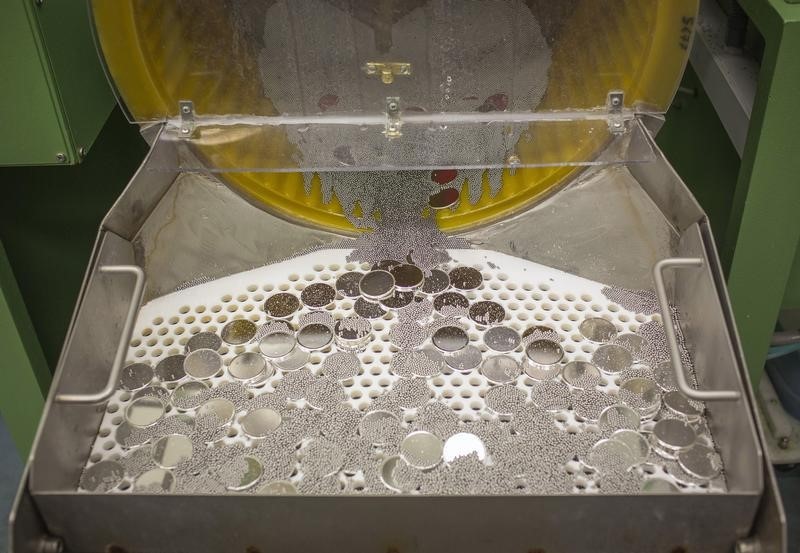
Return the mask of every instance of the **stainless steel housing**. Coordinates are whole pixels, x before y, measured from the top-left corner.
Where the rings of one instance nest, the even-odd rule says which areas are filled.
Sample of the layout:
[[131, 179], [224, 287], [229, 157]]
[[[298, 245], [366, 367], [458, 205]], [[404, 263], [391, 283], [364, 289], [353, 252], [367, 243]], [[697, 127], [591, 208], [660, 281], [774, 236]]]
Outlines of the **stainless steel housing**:
[[99, 495], [74, 491], [104, 411], [104, 404], [85, 405], [55, 401], [55, 394], [92, 394], [104, 388], [125, 326], [126, 314], [136, 287], [131, 275], [104, 273], [99, 268], [109, 265], [136, 265], [147, 275], [143, 301], [160, 296], [201, 275], [209, 280], [280, 260], [307, 248], [331, 243], [343, 237], [318, 229], [306, 228], [255, 208], [211, 176], [162, 170], [175, 155], [176, 143], [156, 140], [152, 151], [102, 224], [11, 520], [11, 552], [22, 553], [64, 550], [83, 553], [107, 551], [191, 551], [196, 552], [345, 550], [353, 552], [514, 551], [685, 551], [726, 552], [756, 542], [764, 553], [785, 551], [785, 524], [770, 464], [765, 457], [746, 371], [707, 218], [656, 146], [654, 162], [587, 168], [561, 191], [525, 212], [464, 235], [475, 244], [606, 283], [632, 288], [653, 288], [652, 269], [662, 258], [681, 257], [702, 258], [701, 268], [666, 273], [668, 299], [680, 309], [683, 334], [694, 357], [700, 390], [738, 390], [738, 400], [708, 402], [709, 418], [725, 464], [729, 490], [727, 494], [606, 496], [576, 495], [520, 497], [368, 497]]

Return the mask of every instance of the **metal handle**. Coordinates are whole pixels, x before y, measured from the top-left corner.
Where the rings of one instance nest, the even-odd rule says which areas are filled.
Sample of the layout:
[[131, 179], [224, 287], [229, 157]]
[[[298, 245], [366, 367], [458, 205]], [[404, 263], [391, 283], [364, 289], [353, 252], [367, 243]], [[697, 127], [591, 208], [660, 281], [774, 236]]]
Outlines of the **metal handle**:
[[116, 265], [112, 266], [99, 266], [98, 273], [121, 273], [130, 274], [135, 277], [134, 289], [115, 356], [106, 385], [101, 391], [93, 394], [59, 394], [55, 396], [55, 400], [62, 403], [77, 403], [81, 404], [100, 403], [110, 398], [116, 390], [120, 374], [130, 341], [139, 305], [144, 291], [145, 277], [144, 271], [140, 267], [133, 265]]
[[668, 258], [657, 262], [653, 270], [653, 274], [656, 291], [662, 315], [663, 323], [670, 353], [672, 367], [679, 390], [686, 396], [692, 399], [703, 401], [736, 400], [741, 398], [740, 391], [730, 390], [704, 391], [693, 389], [686, 380], [683, 370], [678, 342], [675, 331], [663, 275], [664, 270], [670, 268], [676, 269], [683, 268], [700, 268], [705, 264], [701, 258]]

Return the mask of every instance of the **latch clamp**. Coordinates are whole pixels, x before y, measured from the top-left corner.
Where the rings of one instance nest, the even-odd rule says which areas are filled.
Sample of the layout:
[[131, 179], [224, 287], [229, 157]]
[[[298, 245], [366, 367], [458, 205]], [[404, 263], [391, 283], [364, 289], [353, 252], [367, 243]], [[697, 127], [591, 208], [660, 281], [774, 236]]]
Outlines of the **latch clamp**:
[[386, 97], [386, 103], [387, 119], [384, 133], [387, 138], [396, 138], [402, 136], [401, 125], [402, 127], [402, 121], [400, 115], [400, 97]]
[[618, 90], [613, 90], [608, 93], [607, 100], [608, 119], [609, 131], [613, 134], [621, 134], [625, 132], [625, 127], [623, 114], [624, 102], [624, 91]]
[[367, 75], [380, 75], [381, 81], [385, 84], [391, 84], [394, 80], [394, 76], [407, 76], [411, 74], [411, 64], [407, 62], [367, 62], [363, 68]]
[[181, 137], [188, 138], [192, 136], [195, 128], [195, 114], [193, 101], [187, 100], [179, 100], [180, 128], [180, 133]]

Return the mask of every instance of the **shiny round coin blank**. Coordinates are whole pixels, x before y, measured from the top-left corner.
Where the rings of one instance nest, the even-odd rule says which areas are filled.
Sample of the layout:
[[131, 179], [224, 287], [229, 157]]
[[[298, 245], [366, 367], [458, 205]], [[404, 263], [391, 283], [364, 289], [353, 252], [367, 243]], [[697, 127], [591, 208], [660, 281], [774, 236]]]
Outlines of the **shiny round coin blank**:
[[619, 471], [625, 471], [630, 467], [636, 464], [636, 456], [626, 444], [620, 441], [609, 439], [605, 439], [597, 442], [589, 451], [586, 463], [591, 467], [596, 469], [602, 473], [608, 471], [612, 472]]
[[432, 269], [429, 275], [425, 277], [421, 289], [422, 293], [430, 295], [437, 294], [445, 291], [450, 285], [449, 275], [444, 271], [437, 269]]
[[480, 287], [483, 281], [483, 277], [480, 271], [471, 267], [465, 267], [463, 266], [452, 269], [449, 273], [450, 282], [453, 288], [464, 291], [474, 290]]
[[119, 462], [107, 460], [96, 463], [84, 470], [80, 479], [80, 487], [89, 492], [105, 493], [115, 488], [123, 481], [125, 474], [124, 468]]
[[698, 420], [702, 414], [701, 410], [694, 406], [687, 397], [678, 391], [670, 391], [662, 396], [664, 406], [670, 411], [675, 414], [685, 418], [688, 422], [693, 422]]
[[455, 326], [445, 326], [436, 330], [431, 338], [433, 345], [441, 351], [445, 353], [454, 353], [464, 348], [469, 342], [469, 338], [466, 332], [462, 328]]
[[135, 391], [144, 387], [150, 383], [154, 376], [154, 370], [148, 363], [133, 363], [123, 368], [120, 374], [120, 385], [122, 389], [130, 391]]
[[612, 434], [610, 439], [619, 441], [625, 444], [632, 452], [635, 460], [635, 464], [643, 463], [647, 460], [651, 450], [648, 440], [640, 433], [636, 431], [627, 429], [621, 429], [616, 431]]
[[294, 334], [287, 332], [280, 331], [266, 335], [259, 343], [259, 350], [264, 356], [270, 359], [280, 359], [289, 355], [295, 348], [297, 342]]
[[693, 477], [705, 480], [710, 480], [718, 476], [721, 471], [721, 462], [717, 453], [712, 449], [699, 443], [687, 450], [680, 452], [677, 457], [678, 462], [682, 469], [688, 474]]
[[175, 478], [171, 471], [163, 468], [156, 468], [145, 472], [136, 478], [133, 485], [133, 491], [136, 493], [153, 493], [157, 494], [164, 493], [168, 493], [174, 491], [176, 483]]
[[601, 413], [598, 423], [602, 430], [616, 430], [625, 429], [638, 431], [641, 426], [641, 419], [639, 414], [630, 407], [623, 405], [612, 405], [605, 408]]
[[233, 359], [228, 369], [229, 374], [235, 379], [246, 384], [253, 384], [261, 382], [272, 375], [274, 371], [263, 356], [256, 352], [246, 352], [240, 354]]
[[259, 488], [256, 492], [257, 495], [297, 495], [298, 491], [292, 482], [285, 480], [279, 480], [266, 483]]
[[395, 283], [394, 278], [389, 271], [378, 269], [366, 273], [359, 283], [360, 294], [366, 299], [372, 301], [377, 301], [391, 296], [395, 288]]
[[195, 408], [201, 404], [205, 395], [208, 391], [208, 387], [205, 383], [197, 381], [190, 381], [179, 385], [173, 391], [170, 397], [170, 403], [179, 411], [186, 411]]
[[469, 308], [469, 318], [479, 325], [484, 326], [490, 326], [497, 325], [503, 322], [506, 314], [505, 310], [499, 303], [492, 301], [480, 301], [473, 304]]
[[696, 437], [696, 432], [690, 425], [683, 421], [675, 419], [662, 419], [657, 422], [653, 428], [653, 436], [661, 446], [678, 451], [687, 449], [695, 443]]
[[422, 285], [424, 281], [424, 273], [420, 268], [412, 264], [405, 263], [393, 267], [390, 272], [394, 279], [396, 289], [402, 291], [409, 291], [414, 290]]
[[462, 349], [444, 357], [445, 363], [451, 368], [460, 372], [468, 372], [480, 366], [483, 360], [483, 354], [480, 349], [472, 345], [468, 345]]
[[314, 283], [307, 286], [302, 290], [300, 299], [303, 304], [308, 307], [314, 309], [322, 309], [332, 304], [336, 297], [336, 289], [328, 284], [322, 283]]
[[519, 363], [513, 358], [507, 355], [496, 355], [487, 358], [482, 362], [480, 372], [491, 382], [497, 384], [504, 384], [515, 381], [522, 371]]
[[254, 322], [244, 319], [237, 319], [227, 323], [222, 329], [221, 333], [221, 337], [224, 342], [230, 345], [241, 345], [246, 343], [253, 339], [257, 331], [257, 327]]
[[661, 403], [661, 396], [659, 388], [652, 380], [645, 378], [631, 378], [622, 383], [620, 387], [619, 394], [620, 399], [627, 405], [635, 410], [643, 417], [650, 418], [659, 410]]
[[584, 361], [571, 361], [564, 366], [562, 372], [562, 377], [566, 383], [575, 388], [582, 389], [593, 389], [602, 383], [602, 377], [600, 371], [591, 363]]
[[564, 352], [561, 346], [556, 342], [549, 340], [536, 340], [526, 345], [523, 365], [526, 374], [531, 378], [538, 381], [548, 380], [556, 377], [562, 368], [560, 363], [564, 356]]
[[358, 298], [354, 304], [354, 310], [357, 315], [366, 319], [377, 319], [382, 317], [387, 313], [378, 302], [371, 302], [362, 298]]
[[269, 408], [260, 408], [249, 411], [239, 421], [245, 433], [252, 438], [264, 438], [280, 426], [282, 418], [279, 412]]
[[234, 405], [230, 400], [222, 398], [213, 398], [203, 403], [197, 410], [197, 418], [210, 417], [214, 419], [218, 428], [230, 423], [236, 410]]
[[283, 371], [294, 371], [305, 367], [309, 360], [311, 354], [299, 348], [295, 348], [288, 356], [275, 360], [274, 363], [277, 368]]
[[308, 351], [315, 351], [323, 349], [329, 345], [333, 339], [333, 331], [326, 325], [317, 323], [313, 323], [305, 326], [299, 330], [296, 337], [297, 343], [300, 347]]
[[263, 466], [256, 458], [248, 456], [243, 456], [234, 460], [228, 468], [225, 480], [226, 488], [231, 491], [243, 491], [250, 488], [256, 484], [263, 474]]
[[411, 466], [422, 470], [426, 470], [434, 468], [441, 462], [443, 453], [443, 444], [441, 439], [432, 433], [425, 431], [415, 431], [407, 435], [400, 444], [400, 455], [403, 460]]
[[614, 340], [615, 344], [624, 347], [630, 351], [634, 360], [640, 359], [641, 352], [645, 344], [645, 340], [641, 335], [630, 333], [618, 334]]
[[363, 273], [352, 271], [354, 272], [347, 272], [337, 277], [335, 285], [336, 285], [336, 290], [343, 296], [347, 298], [358, 298], [360, 295], [360, 290], [359, 286], [360, 282], [363, 277]]
[[168, 469], [176, 467], [178, 464], [191, 458], [193, 453], [193, 446], [190, 438], [181, 434], [171, 434], [161, 437], [154, 443], [152, 451], [152, 459], [162, 468]]
[[190, 377], [196, 380], [207, 380], [214, 376], [222, 370], [223, 364], [222, 358], [217, 351], [209, 349], [198, 349], [188, 354], [184, 361], [184, 371]]
[[591, 361], [596, 367], [605, 373], [610, 374], [617, 374], [631, 367], [632, 361], [632, 357], [629, 351], [621, 346], [610, 344], [605, 344], [598, 347], [593, 354]]
[[139, 428], [143, 428], [151, 426], [160, 420], [165, 415], [165, 407], [161, 400], [153, 396], [145, 396], [133, 400], [127, 407], [125, 413], [125, 420], [132, 426]]
[[268, 317], [275, 319], [287, 319], [293, 316], [300, 308], [301, 304], [299, 299], [292, 294], [285, 292], [279, 292], [267, 298], [264, 305], [264, 310]]
[[505, 353], [515, 350], [521, 344], [521, 338], [517, 332], [512, 328], [503, 326], [495, 326], [487, 330], [484, 334], [484, 342], [488, 348], [496, 352]]
[[486, 457], [486, 447], [482, 440], [474, 434], [462, 432], [450, 436], [444, 443], [442, 456], [445, 463], [450, 463], [459, 458], [468, 456], [474, 453], [482, 462]]
[[597, 317], [584, 319], [579, 326], [579, 332], [587, 339], [593, 342], [599, 343], [608, 342], [612, 340], [617, 334], [616, 326], [611, 322], [605, 319]]
[[186, 344], [185, 349], [187, 353], [199, 349], [212, 349], [216, 351], [219, 350], [222, 345], [222, 340], [215, 332], [201, 332], [189, 338]]
[[443, 315], [449, 315], [463, 311], [467, 311], [469, 308], [469, 301], [467, 297], [457, 292], [445, 292], [436, 296], [433, 301], [434, 309], [439, 313]]
[[391, 456], [383, 461], [380, 468], [380, 478], [382, 483], [389, 489], [398, 493], [404, 493], [404, 490], [398, 482], [395, 477], [397, 466], [401, 463], [405, 464], [405, 461], [402, 460], [400, 456]]
[[155, 368], [155, 373], [158, 379], [165, 383], [178, 381], [186, 376], [184, 369], [184, 365], [185, 355], [172, 355], [165, 358], [158, 363]]

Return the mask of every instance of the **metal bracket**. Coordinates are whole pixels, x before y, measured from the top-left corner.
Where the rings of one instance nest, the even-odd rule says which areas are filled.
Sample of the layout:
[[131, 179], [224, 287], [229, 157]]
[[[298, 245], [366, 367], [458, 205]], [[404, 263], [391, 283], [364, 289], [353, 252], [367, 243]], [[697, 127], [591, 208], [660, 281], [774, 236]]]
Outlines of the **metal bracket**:
[[387, 97], [386, 101], [387, 119], [384, 133], [387, 138], [396, 138], [402, 136], [401, 128], [402, 124], [402, 121], [400, 117], [400, 97]]
[[187, 100], [179, 100], [180, 128], [180, 133], [181, 137], [189, 138], [193, 134], [195, 126], [195, 113], [193, 101]]
[[624, 99], [624, 91], [618, 90], [613, 90], [608, 93], [607, 100], [607, 108], [609, 116], [608, 125], [609, 123], [609, 129], [612, 134], [621, 134], [625, 132], [625, 128], [623, 115]]
[[394, 76], [407, 76], [411, 74], [411, 64], [407, 62], [367, 62], [363, 68], [367, 75], [380, 75], [381, 81], [385, 84], [391, 84], [394, 80]]

